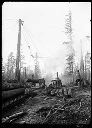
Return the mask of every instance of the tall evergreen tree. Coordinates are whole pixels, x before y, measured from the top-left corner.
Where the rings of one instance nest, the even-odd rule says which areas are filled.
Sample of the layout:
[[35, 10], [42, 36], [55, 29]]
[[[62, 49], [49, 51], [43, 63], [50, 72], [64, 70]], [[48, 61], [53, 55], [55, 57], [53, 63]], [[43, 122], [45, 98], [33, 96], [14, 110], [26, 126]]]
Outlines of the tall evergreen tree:
[[13, 55], [13, 52], [11, 52], [8, 57], [7, 68], [7, 78], [10, 79], [15, 78], [15, 74], [14, 69], [15, 71], [15, 65], [16, 61]]
[[71, 12], [70, 10], [67, 16], [66, 14], [65, 27], [65, 33], [67, 37], [67, 41], [66, 41], [62, 44], [66, 44], [67, 46], [67, 51], [66, 62], [67, 60], [66, 67], [66, 71], [64, 71], [68, 74], [66, 75], [72, 75], [73, 77], [73, 72], [74, 68], [73, 70], [74, 58], [74, 54], [75, 54], [72, 44], [73, 44], [72, 35], [72, 21]]
[[41, 77], [41, 74], [39, 66], [38, 57], [37, 53], [36, 52], [35, 63], [35, 78], [38, 79]]

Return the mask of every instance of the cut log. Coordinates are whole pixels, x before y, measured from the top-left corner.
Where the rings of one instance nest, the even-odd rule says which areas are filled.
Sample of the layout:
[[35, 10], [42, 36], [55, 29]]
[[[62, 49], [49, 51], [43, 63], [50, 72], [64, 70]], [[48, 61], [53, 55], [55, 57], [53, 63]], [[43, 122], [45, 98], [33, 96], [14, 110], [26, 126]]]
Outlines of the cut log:
[[21, 116], [25, 115], [27, 113], [25, 112], [21, 111], [23, 112], [16, 113], [8, 117], [2, 119], [2, 123], [6, 123], [14, 121], [15, 119], [20, 117]]

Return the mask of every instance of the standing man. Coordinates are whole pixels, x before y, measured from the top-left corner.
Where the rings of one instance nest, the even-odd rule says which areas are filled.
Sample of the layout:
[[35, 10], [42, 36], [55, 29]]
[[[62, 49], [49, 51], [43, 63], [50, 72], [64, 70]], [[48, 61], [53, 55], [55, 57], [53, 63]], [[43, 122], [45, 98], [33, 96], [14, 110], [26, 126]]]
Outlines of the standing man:
[[80, 86], [81, 84], [81, 76], [79, 70], [77, 70], [77, 76], [76, 81], [76, 85]]

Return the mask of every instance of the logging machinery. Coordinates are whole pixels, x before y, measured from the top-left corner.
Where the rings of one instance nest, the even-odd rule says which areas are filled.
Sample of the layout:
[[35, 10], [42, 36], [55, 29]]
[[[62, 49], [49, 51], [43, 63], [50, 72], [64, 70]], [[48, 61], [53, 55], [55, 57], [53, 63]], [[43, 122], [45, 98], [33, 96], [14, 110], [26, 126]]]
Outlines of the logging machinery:
[[45, 87], [45, 82], [44, 78], [41, 79], [29, 79], [25, 82], [29, 82], [33, 84], [30, 85], [34, 85], [32, 86], [36, 87], [38, 83], [38, 87], [43, 87], [41, 88]]

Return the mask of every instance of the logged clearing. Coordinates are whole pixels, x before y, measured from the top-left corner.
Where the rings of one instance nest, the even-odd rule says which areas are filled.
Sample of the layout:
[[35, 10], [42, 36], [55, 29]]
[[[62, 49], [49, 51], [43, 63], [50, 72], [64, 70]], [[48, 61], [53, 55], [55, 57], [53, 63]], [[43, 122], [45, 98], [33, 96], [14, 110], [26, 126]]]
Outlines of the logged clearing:
[[45, 89], [41, 89], [37, 91], [38, 94], [34, 97], [33, 98], [31, 97], [26, 100], [25, 103], [24, 103], [15, 110], [15, 113], [22, 111], [26, 112], [26, 114], [22, 117], [16, 120], [15, 119], [15, 123], [25, 124], [23, 123], [30, 124], [89, 124], [91, 120], [91, 92], [86, 90], [84, 90], [76, 91], [74, 97], [63, 97], [63, 98], [59, 96], [54, 96], [48, 95], [45, 93]]

